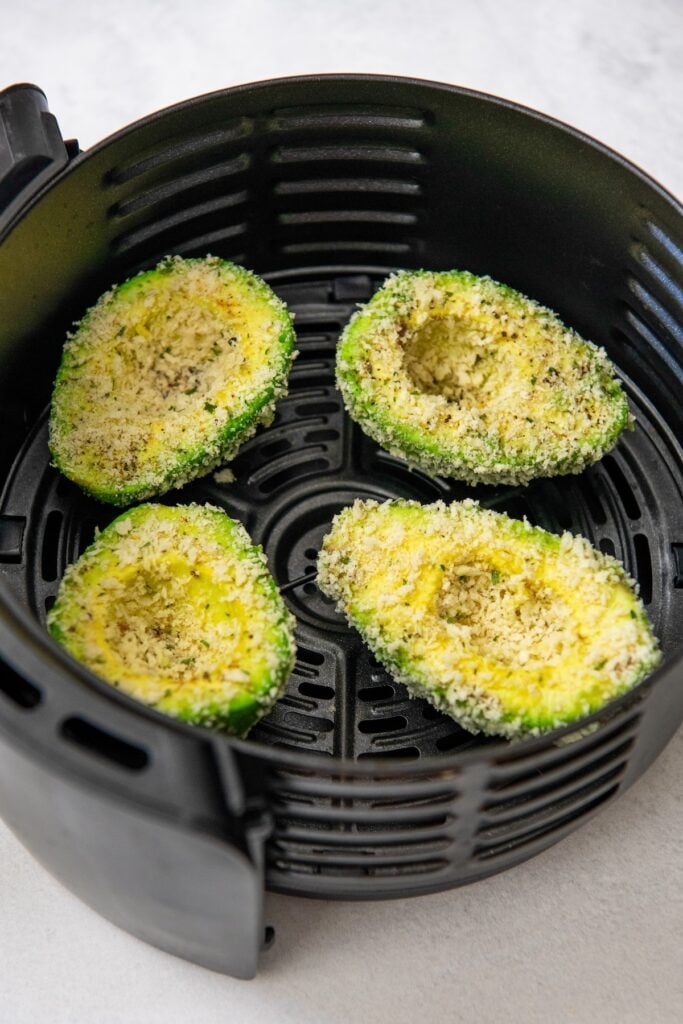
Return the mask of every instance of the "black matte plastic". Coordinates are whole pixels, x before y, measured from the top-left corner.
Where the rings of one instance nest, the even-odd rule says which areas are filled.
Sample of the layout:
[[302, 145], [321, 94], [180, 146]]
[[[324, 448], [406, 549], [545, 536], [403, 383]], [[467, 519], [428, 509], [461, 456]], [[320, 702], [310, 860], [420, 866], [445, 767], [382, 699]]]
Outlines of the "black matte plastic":
[[0, 92], [0, 212], [5, 211], [7, 216], [16, 210], [30, 192], [34, 192], [51, 178], [68, 162], [67, 144], [63, 141], [55, 118], [48, 110], [45, 94], [34, 85], [18, 84]]
[[[324, 76], [262, 83], [197, 98], [139, 122], [72, 161], [51, 183], [35, 180], [0, 220], [0, 657], [0, 732], [7, 746], [0, 810], [43, 862], [94, 907], [146, 940], [227, 973], [253, 974], [262, 932], [261, 886], [309, 896], [377, 898], [439, 890], [499, 872], [557, 841], [625, 789], [659, 753], [683, 717], [683, 673], [680, 660], [683, 528], [682, 415], [683, 216], [675, 202], [640, 172], [589, 139], [536, 113], [454, 87], [372, 76]], [[234, 462], [235, 482], [206, 477], [163, 501], [212, 500], [243, 521], [265, 553], [298, 623], [299, 658], [283, 698], [246, 741], [231, 740], [165, 719], [97, 680], [48, 640], [43, 621], [64, 569], [114, 511], [85, 497], [50, 467], [46, 443], [47, 404], [64, 333], [102, 289], [169, 253], [218, 255], [242, 261], [266, 277], [294, 311], [300, 353], [274, 423], [247, 444]], [[576, 531], [623, 560], [639, 584], [667, 658], [654, 679], [592, 719], [595, 728], [513, 744], [472, 736], [391, 681], [315, 586], [315, 555], [333, 513], [359, 495], [453, 499], [468, 496], [551, 529]], [[606, 346], [621, 372], [638, 423], [610, 455], [580, 476], [533, 482], [528, 488], [471, 487], [421, 474], [377, 447], [345, 415], [332, 377], [339, 329], [389, 272], [398, 266], [463, 267], [502, 279], [552, 307], [583, 334]]]

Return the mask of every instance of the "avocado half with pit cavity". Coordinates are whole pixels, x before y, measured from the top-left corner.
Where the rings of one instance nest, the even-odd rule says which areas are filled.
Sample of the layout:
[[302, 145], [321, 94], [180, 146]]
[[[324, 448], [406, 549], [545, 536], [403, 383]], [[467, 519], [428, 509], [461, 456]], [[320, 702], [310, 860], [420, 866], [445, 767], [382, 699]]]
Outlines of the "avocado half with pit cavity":
[[58, 469], [95, 498], [121, 506], [176, 488], [231, 459], [260, 424], [271, 421], [276, 400], [286, 392], [287, 378], [294, 355], [294, 331], [287, 309], [265, 282], [240, 266], [212, 257], [194, 259], [169, 258], [102, 295], [66, 341], [53, 392], [49, 432], [50, 451]]
[[415, 696], [425, 698], [470, 731], [513, 737], [539, 734], [576, 721], [597, 710], [644, 679], [660, 660], [658, 646], [634, 583], [617, 560], [594, 549], [586, 539], [566, 533], [560, 536], [484, 508], [470, 500], [449, 505], [396, 500], [387, 502], [358, 501], [336, 516], [318, 559], [318, 584], [359, 631], [376, 657]]
[[632, 425], [627, 400], [605, 351], [569, 329], [550, 311], [504, 284], [463, 271], [440, 272], [406, 271], [393, 275], [345, 327], [338, 350], [337, 380], [350, 416], [384, 448], [429, 472], [476, 483], [525, 483], [534, 478], [579, 472], [611, 449], [624, 429]]
[[76, 658], [109, 683], [155, 709], [185, 721], [242, 735], [271, 708], [282, 692], [294, 662], [293, 616], [289, 613], [268, 569], [261, 548], [253, 545], [244, 528], [219, 509], [208, 505], [166, 506], [145, 503], [124, 513], [108, 526], [66, 572], [47, 620], [50, 634]]

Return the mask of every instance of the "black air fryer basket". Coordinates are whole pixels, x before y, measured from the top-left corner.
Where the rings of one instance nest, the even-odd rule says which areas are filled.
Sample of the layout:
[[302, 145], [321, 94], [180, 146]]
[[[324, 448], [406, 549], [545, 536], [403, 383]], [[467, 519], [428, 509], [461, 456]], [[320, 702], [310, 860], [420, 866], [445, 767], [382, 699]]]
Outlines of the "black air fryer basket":
[[[62, 138], [40, 90], [19, 85], [0, 95], [0, 483], [0, 812], [28, 848], [65, 884], [109, 919], [157, 946], [229, 974], [253, 976], [259, 949], [273, 936], [263, 923], [263, 887], [295, 895], [361, 899], [420, 894], [462, 884], [512, 866], [556, 842], [627, 788], [662, 750], [683, 717], [683, 668], [677, 659], [683, 602], [682, 397], [683, 216], [676, 202], [640, 172], [584, 135], [512, 104], [449, 86], [372, 76], [326, 76], [259, 83], [194, 99], [138, 122], [85, 153]], [[115, 512], [89, 499], [50, 466], [46, 440], [46, 409], [66, 330], [104, 289], [169, 254], [212, 254], [244, 263], [265, 277], [295, 313], [300, 355], [274, 423], [246, 445], [233, 464], [236, 481], [218, 484], [211, 474], [163, 500], [213, 502], [243, 522], [264, 551], [298, 623], [298, 659], [284, 697], [244, 742], [165, 719], [98, 680], [49, 639], [44, 620], [64, 570]], [[575, 729], [516, 744], [474, 737], [392, 681], [315, 585], [315, 556], [333, 515], [359, 496], [452, 500], [468, 496], [557, 532], [569, 528], [620, 559], [636, 578], [666, 658], [652, 679]], [[346, 418], [332, 378], [338, 330], [393, 268], [465, 268], [503, 280], [553, 308], [579, 332], [605, 346], [621, 372], [638, 424], [610, 454], [580, 476], [537, 481], [526, 487], [470, 487], [420, 473], [383, 451]]]

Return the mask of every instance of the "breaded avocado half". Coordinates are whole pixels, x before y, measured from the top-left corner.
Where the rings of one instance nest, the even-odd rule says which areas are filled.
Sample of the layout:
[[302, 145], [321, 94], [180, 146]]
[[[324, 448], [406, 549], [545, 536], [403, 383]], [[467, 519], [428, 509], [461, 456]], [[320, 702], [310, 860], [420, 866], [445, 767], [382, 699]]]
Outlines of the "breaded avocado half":
[[145, 503], [122, 514], [103, 530], [76, 562], [67, 569], [48, 619], [48, 631], [70, 654], [108, 682], [146, 704], [185, 721], [242, 736], [279, 698], [294, 662], [293, 616], [289, 613], [268, 570], [261, 548], [253, 545], [244, 527], [211, 505], [165, 506]]
[[49, 444], [54, 463], [61, 472], [98, 500], [124, 506], [182, 485], [231, 459], [261, 423], [271, 422], [277, 398], [286, 393], [287, 379], [294, 355], [294, 333], [290, 313], [265, 282], [246, 269], [214, 257], [188, 259], [173, 257], [111, 289], [89, 310], [66, 341], [53, 392], [49, 427]]
[[554, 313], [502, 283], [463, 271], [405, 271], [390, 277], [364, 308], [356, 313], [342, 334], [337, 355], [337, 381], [350, 416], [387, 450], [428, 471], [469, 482], [521, 484], [535, 478], [579, 472], [611, 449], [624, 429], [633, 425], [627, 400], [605, 351], [566, 328]]
[[358, 501], [335, 517], [318, 558], [318, 584], [359, 631], [374, 654], [414, 696], [425, 698], [468, 730], [513, 738], [534, 735], [580, 720], [639, 683], [659, 662], [658, 646], [635, 585], [618, 561], [595, 550], [586, 539], [566, 533], [560, 536], [484, 508], [470, 500], [448, 505], [395, 500], [384, 503]]

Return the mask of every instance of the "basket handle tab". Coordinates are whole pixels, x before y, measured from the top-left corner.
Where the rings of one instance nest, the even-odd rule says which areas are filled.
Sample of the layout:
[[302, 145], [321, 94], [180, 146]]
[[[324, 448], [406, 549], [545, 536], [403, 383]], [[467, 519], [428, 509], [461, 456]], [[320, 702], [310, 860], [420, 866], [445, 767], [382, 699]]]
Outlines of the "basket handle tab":
[[0, 217], [5, 221], [13, 218], [37, 191], [65, 166], [78, 149], [77, 142], [64, 142], [56, 118], [48, 110], [47, 98], [40, 88], [33, 84], [19, 83], [0, 91]]

